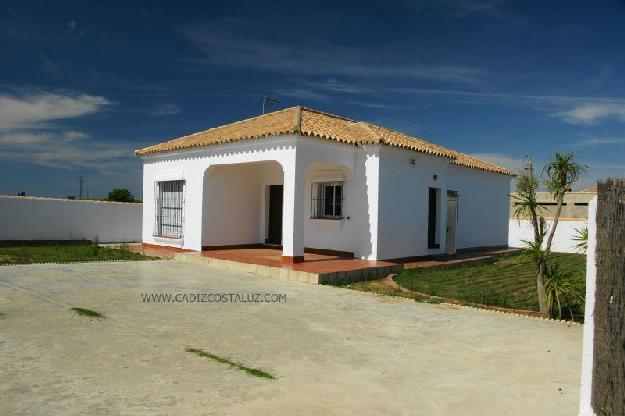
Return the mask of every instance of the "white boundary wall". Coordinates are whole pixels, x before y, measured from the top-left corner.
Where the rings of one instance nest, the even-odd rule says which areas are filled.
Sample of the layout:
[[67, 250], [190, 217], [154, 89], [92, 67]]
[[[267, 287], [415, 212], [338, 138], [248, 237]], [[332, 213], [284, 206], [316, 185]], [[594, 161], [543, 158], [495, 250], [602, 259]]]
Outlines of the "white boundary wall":
[[[573, 253], [577, 253], [574, 247], [577, 243], [574, 239], [577, 233], [575, 229], [583, 229], [588, 223], [587, 219], [573, 220], [563, 220], [561, 219], [558, 224], [552, 245], [552, 252]], [[516, 247], [520, 248], [525, 246], [523, 240], [533, 241], [533, 229], [530, 220], [524, 220], [510, 219], [509, 224], [509, 236], [508, 245], [511, 247]], [[553, 224], [553, 221], [547, 219], [546, 223], [550, 228]]]
[[123, 203], [100, 201], [68, 200], [64, 199], [6, 196], [0, 196], [0, 240], [92, 240], [96, 238], [101, 242], [134, 242], [141, 241], [142, 217], [142, 203]]
[[594, 312], [597, 270], [595, 261], [596, 239], [596, 225], [597, 197], [594, 197], [589, 203], [589, 214], [588, 227], [589, 231], [587, 255], [586, 260], [586, 289], [585, 314], [583, 332], [583, 345], [580, 400], [579, 416], [594, 416], [595, 414], [591, 405], [592, 385], [593, 361]]

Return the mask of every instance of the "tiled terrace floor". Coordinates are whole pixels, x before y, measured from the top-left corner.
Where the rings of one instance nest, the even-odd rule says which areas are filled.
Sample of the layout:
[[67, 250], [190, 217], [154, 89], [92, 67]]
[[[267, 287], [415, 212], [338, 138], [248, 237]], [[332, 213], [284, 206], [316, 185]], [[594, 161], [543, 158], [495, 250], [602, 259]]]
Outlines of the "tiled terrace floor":
[[343, 257], [336, 255], [330, 255], [309, 253], [305, 253], [304, 258], [304, 262], [288, 265], [282, 263], [282, 250], [275, 248], [239, 248], [237, 249], [226, 249], [206, 250], [202, 251], [202, 256], [210, 257], [225, 260], [236, 261], [249, 264], [258, 264], [271, 267], [278, 267], [318, 274], [346, 271], [375, 267], [383, 267], [398, 264], [394, 262], [382, 261], [372, 261]]
[[179, 254], [177, 259], [181, 261], [204, 264], [210, 264], [217, 267], [250, 272], [265, 276], [277, 277], [289, 280], [298, 280], [310, 283], [336, 283], [363, 280], [382, 277], [405, 268], [436, 267], [476, 261], [487, 260], [493, 256], [509, 254], [518, 250], [504, 248], [477, 250], [462, 252], [450, 257], [372, 261], [328, 254], [305, 253], [304, 262], [295, 264], [282, 264], [282, 249], [268, 247], [212, 249], [199, 252], [193, 252], [172, 248], [138, 244], [130, 247], [131, 251], [139, 251], [148, 255], [172, 258]]

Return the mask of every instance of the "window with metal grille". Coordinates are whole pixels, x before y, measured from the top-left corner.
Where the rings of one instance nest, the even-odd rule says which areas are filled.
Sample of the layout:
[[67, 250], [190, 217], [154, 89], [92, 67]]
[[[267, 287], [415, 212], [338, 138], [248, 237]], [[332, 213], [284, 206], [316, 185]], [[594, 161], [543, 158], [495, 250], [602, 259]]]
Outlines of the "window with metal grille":
[[311, 196], [311, 218], [332, 219], [342, 219], [343, 188], [343, 182], [338, 181], [336, 182], [316, 182], [312, 183]]
[[184, 180], [177, 180], [173, 181], [162, 181], [155, 184], [156, 205], [155, 228], [154, 235], [163, 237], [174, 238], [182, 238], [183, 234], [184, 212]]

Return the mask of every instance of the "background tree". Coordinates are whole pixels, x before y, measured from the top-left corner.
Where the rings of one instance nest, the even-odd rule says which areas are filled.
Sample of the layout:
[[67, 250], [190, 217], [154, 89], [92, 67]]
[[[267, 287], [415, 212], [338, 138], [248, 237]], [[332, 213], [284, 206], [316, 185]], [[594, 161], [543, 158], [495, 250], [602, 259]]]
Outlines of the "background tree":
[[545, 284], [545, 279], [548, 269], [552, 243], [557, 228], [565, 194], [572, 190], [572, 186], [586, 170], [586, 166], [575, 161], [574, 153], [563, 154], [556, 152], [553, 159], [543, 168], [543, 183], [547, 191], [551, 193], [556, 203], [556, 208], [553, 218], [553, 223], [550, 227], [546, 226], [542, 207], [538, 204], [536, 196], [538, 185], [533, 163], [529, 156], [524, 160], [523, 173], [518, 177], [517, 187], [515, 215], [519, 218], [526, 218], [530, 220], [533, 228], [534, 237], [533, 241], [524, 241], [527, 245], [526, 251], [533, 259], [536, 269], [536, 281], [539, 309], [541, 313], [545, 315], [549, 314], [554, 296], [548, 296]]
[[135, 201], [134, 197], [131, 192], [127, 189], [114, 189], [108, 193], [107, 201], [126, 202], [133, 202]]

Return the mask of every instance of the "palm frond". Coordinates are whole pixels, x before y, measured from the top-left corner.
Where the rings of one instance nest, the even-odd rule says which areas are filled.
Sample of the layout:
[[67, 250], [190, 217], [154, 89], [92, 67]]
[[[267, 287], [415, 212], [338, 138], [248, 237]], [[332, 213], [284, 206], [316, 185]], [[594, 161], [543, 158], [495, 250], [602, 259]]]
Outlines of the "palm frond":
[[546, 270], [545, 289], [547, 296], [547, 304], [549, 309], [550, 317], [558, 319], [562, 319], [563, 315], [563, 311], [568, 310], [572, 316], [574, 309], [578, 309], [584, 303], [585, 297], [585, 288], [581, 281], [575, 278], [572, 272], [562, 268], [559, 264], [555, 263], [547, 266]]
[[588, 240], [589, 234], [587, 226], [580, 228], [575, 228], [575, 235], [572, 239], [577, 242], [573, 247], [577, 251], [580, 253], [586, 253], [588, 248]]
[[570, 192], [574, 183], [578, 181], [581, 176], [585, 173], [588, 167], [586, 165], [579, 163], [575, 160], [575, 153], [565, 153], [555, 152], [553, 160], [545, 165], [543, 169], [544, 183], [546, 189], [553, 195], [555, 201], [566, 192]]

